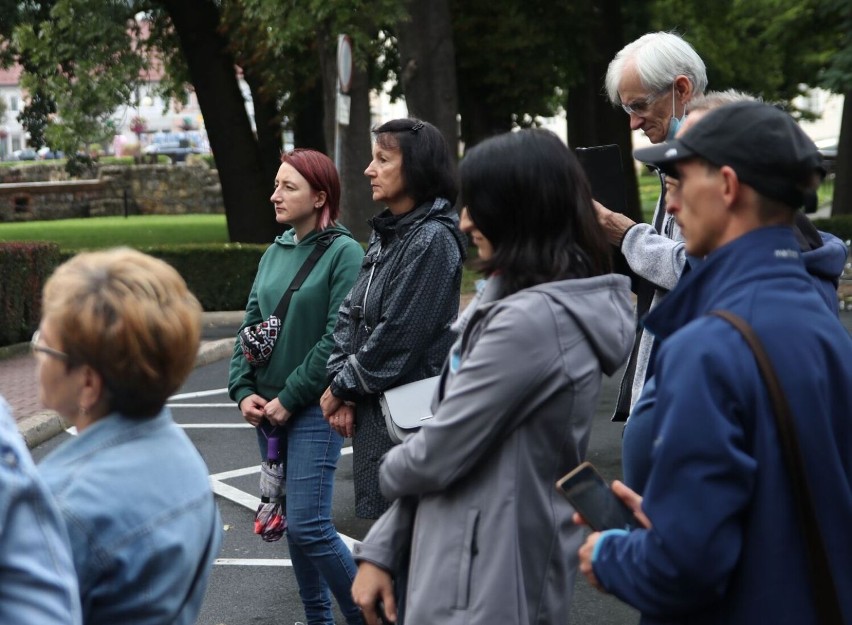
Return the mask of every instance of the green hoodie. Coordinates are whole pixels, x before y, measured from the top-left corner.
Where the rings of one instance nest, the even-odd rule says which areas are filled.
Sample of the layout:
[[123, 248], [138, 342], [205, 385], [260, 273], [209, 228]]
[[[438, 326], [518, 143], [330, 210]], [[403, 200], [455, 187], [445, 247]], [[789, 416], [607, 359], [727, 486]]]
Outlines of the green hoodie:
[[230, 365], [228, 390], [230, 396], [238, 405], [241, 400], [254, 393], [269, 400], [277, 396], [282, 405], [292, 413], [306, 406], [317, 403], [327, 385], [326, 364], [333, 345], [332, 334], [337, 320], [339, 307], [358, 275], [364, 253], [362, 248], [343, 226], [333, 226], [321, 232], [313, 231], [297, 243], [292, 229], [277, 237], [261, 258], [248, 301], [242, 328], [262, 322], [273, 313], [284, 292], [313, 249], [319, 236], [332, 232], [341, 233], [323, 255], [292, 298], [271, 358], [265, 367], [254, 368], [247, 363], [237, 339]]

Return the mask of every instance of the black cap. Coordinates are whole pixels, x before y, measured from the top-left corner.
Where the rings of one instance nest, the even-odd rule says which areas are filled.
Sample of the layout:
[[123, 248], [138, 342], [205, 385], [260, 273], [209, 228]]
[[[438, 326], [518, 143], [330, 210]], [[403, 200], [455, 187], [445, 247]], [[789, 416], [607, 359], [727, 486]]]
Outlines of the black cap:
[[734, 169], [740, 181], [754, 188], [759, 194], [796, 208], [814, 202], [813, 191], [809, 191], [814, 173], [824, 175], [821, 156], [816, 146], [789, 114], [771, 105], [754, 101], [726, 104], [710, 111], [678, 139], [634, 151], [637, 160], [655, 165], [668, 175], [678, 177], [673, 163], [697, 156], [719, 167], [726, 165]]

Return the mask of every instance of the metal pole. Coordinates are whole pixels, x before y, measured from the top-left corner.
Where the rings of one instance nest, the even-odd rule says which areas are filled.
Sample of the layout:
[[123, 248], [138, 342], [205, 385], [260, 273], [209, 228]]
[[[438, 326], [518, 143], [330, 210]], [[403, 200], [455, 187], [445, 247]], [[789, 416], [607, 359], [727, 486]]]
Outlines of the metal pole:
[[339, 85], [339, 81], [337, 81], [336, 97], [335, 102], [335, 115], [334, 126], [335, 130], [334, 145], [334, 161], [336, 169], [340, 172], [342, 163], [341, 152], [341, 125], [339, 119], [339, 112], [341, 91]]

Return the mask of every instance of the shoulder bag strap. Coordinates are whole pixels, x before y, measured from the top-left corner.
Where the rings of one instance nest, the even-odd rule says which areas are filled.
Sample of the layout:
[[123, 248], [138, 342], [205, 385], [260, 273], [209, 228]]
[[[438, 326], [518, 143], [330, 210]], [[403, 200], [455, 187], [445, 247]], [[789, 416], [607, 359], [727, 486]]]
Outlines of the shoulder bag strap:
[[832, 576], [826, 549], [818, 524], [812, 497], [806, 478], [803, 462], [791, 410], [776, 373], [767, 354], [755, 332], [744, 319], [726, 310], [713, 310], [709, 314], [723, 319], [735, 327], [742, 335], [753, 352], [763, 379], [768, 389], [781, 444], [790, 479], [799, 518], [805, 537], [811, 579], [819, 622], [825, 625], [844, 625], [837, 593]]
[[295, 276], [276, 307], [272, 315], [282, 320], [285, 318], [291, 300], [293, 295], [301, 286], [321, 257], [337, 237], [341, 236], [339, 232], [321, 236], [317, 241], [312, 251]]

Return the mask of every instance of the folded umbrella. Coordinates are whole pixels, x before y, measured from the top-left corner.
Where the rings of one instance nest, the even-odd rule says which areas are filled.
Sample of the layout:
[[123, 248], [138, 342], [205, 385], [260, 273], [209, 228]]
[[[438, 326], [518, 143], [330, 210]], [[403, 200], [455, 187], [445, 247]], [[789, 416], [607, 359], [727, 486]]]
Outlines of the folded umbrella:
[[278, 445], [279, 441], [278, 437], [269, 435], [267, 459], [261, 463], [260, 482], [261, 502], [256, 511], [254, 525], [254, 533], [260, 535], [265, 542], [273, 542], [279, 540], [285, 532], [287, 527], [285, 512], [285, 503], [286, 487], [284, 466], [280, 461]]

